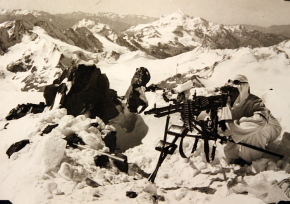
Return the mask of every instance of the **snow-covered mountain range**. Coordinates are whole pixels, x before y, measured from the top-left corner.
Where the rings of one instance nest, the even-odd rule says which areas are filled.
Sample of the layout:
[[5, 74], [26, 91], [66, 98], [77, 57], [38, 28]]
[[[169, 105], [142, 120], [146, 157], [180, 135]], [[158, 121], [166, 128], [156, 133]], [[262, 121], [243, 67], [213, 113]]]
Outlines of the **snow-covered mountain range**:
[[246, 27], [249, 30], [255, 30], [265, 33], [270, 33], [279, 35], [283, 35], [287, 37], [290, 37], [290, 25], [273, 25], [268, 27], [264, 27], [253, 25], [246, 25], [246, 24], [242, 26]]
[[[179, 10], [170, 15], [162, 17], [158, 20], [141, 16], [125, 16], [115, 15], [111, 13], [90, 14], [79, 12], [64, 14], [54, 15], [44, 12], [20, 10], [0, 10], [0, 34], [1, 73], [19, 85], [20, 90], [43, 90], [43, 87], [53, 79], [47, 77], [43, 77], [43, 73], [50, 71], [51, 77], [63, 70], [79, 62], [100, 62], [104, 61], [114, 63], [123, 55], [131, 52], [135, 52], [150, 58], [164, 59], [176, 56], [180, 54], [201, 48], [218, 50], [219, 49], [237, 49], [241, 47], [247, 47], [251, 48], [260, 47], [268, 47], [277, 44], [288, 38], [282, 36], [262, 33], [257, 31], [248, 31], [242, 26], [226, 26], [209, 22], [199, 17], [191, 17], [183, 13]], [[128, 29], [120, 33], [107, 24], [101, 22], [104, 17], [111, 20], [117, 20], [118, 22], [122, 19], [127, 23], [135, 24], [142, 22], [143, 24], [132, 26]], [[74, 23], [71, 27], [63, 26], [67, 21]], [[135, 19], [134, 23], [127, 19]]]
[[0, 23], [7, 21], [17, 20], [21, 19], [22, 20], [33, 22], [40, 21], [46, 21], [51, 23], [58, 27], [63, 29], [70, 28], [79, 21], [83, 19], [87, 19], [107, 24], [108, 25], [118, 32], [128, 29], [130, 26], [134, 26], [140, 24], [152, 22], [158, 19], [156, 18], [139, 15], [120, 15], [115, 13], [107, 12], [100, 12], [96, 14], [81, 12], [72, 12], [64, 14], [57, 14], [53, 15], [49, 13], [41, 11], [33, 11], [17, 9], [12, 10], [6, 9], [0, 9]]
[[231, 26], [227, 26], [220, 24], [211, 23], [199, 17], [191, 17], [183, 13], [179, 9], [174, 13], [164, 17], [152, 23], [139, 25], [131, 28], [125, 31], [125, 38], [137, 47], [141, 47], [148, 53], [156, 57], [164, 58], [176, 55], [193, 49], [198, 46], [209, 47], [213, 49], [235, 49], [241, 47], [261, 47], [274, 45], [286, 39], [285, 37], [262, 33], [257, 31], [248, 31], [242, 25]]

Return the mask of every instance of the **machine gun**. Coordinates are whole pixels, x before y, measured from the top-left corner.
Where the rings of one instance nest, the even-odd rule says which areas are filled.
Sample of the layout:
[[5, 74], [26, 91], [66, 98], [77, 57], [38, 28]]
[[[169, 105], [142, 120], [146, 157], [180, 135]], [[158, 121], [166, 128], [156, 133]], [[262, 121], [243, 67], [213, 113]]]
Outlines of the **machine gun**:
[[[153, 109], [144, 112], [145, 115], [152, 114], [157, 118], [167, 116], [165, 127], [164, 138], [158, 144], [155, 149], [161, 152], [154, 172], [150, 176], [148, 180], [154, 183], [158, 170], [168, 154], [173, 154], [178, 147], [175, 143], [180, 139], [179, 152], [183, 158], [187, 158], [183, 150], [183, 139], [186, 137], [191, 137], [195, 138], [191, 153], [193, 153], [197, 148], [197, 144], [200, 139], [204, 140], [204, 151], [207, 162], [213, 161], [215, 157], [216, 143], [219, 139], [219, 143], [234, 142], [233, 140], [218, 134], [218, 126], [221, 125], [218, 118], [218, 110], [226, 106], [229, 96], [226, 90], [220, 94], [208, 96], [198, 96], [194, 95], [192, 99], [187, 100], [182, 103], [158, 108], [154, 107]], [[170, 114], [177, 113], [178, 111], [181, 115], [181, 119], [184, 121], [184, 126], [172, 125], [169, 128]], [[261, 148], [244, 143], [237, 143], [237, 144], [273, 155], [282, 158], [284, 156], [263, 149]], [[210, 116], [203, 120], [199, 120], [198, 117], [203, 110]], [[214, 141], [214, 142], [210, 156], [210, 150], [209, 143], [210, 139]], [[171, 142], [167, 142], [167, 135], [175, 136]], [[223, 87], [224, 91], [228, 88]]]

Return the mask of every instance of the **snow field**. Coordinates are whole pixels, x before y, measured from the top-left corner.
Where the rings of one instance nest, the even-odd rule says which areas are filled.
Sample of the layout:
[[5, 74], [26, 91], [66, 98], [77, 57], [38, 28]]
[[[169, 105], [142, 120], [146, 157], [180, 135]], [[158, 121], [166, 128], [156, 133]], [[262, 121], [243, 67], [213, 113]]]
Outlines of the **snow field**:
[[[0, 173], [0, 199], [8, 199], [16, 203], [89, 203], [153, 203], [152, 194], [157, 194], [164, 197], [163, 203], [252, 203], [278, 202], [284, 191], [274, 183], [289, 177], [290, 168], [288, 139], [280, 137], [270, 148], [286, 156], [281, 160], [265, 155], [265, 157], [244, 168], [234, 165], [227, 165], [224, 160], [222, 146], [218, 144], [216, 159], [212, 164], [206, 163], [202, 149], [202, 141], [200, 141], [198, 150], [193, 154], [189, 154], [193, 143], [193, 139], [184, 139], [184, 149], [186, 154], [190, 155], [190, 159], [182, 159], [177, 151], [172, 155], [166, 158], [159, 171], [154, 185], [150, 183], [136, 171], [132, 170], [129, 175], [118, 171], [115, 167], [108, 169], [94, 166], [93, 158], [96, 153], [92, 150], [65, 149], [62, 138], [72, 133], [78, 134], [92, 147], [98, 150], [108, 151], [100, 139], [103, 130], [111, 130], [115, 128], [119, 133], [118, 144], [128, 157], [129, 163], [137, 165], [140, 169], [149, 174], [154, 170], [159, 154], [154, 148], [159, 140], [163, 139], [165, 122], [165, 118], [155, 118], [151, 115], [140, 114], [132, 133], [128, 134], [120, 127], [107, 126], [97, 119], [89, 119], [84, 116], [73, 117], [67, 116], [64, 109], [57, 109], [34, 115], [30, 114], [18, 120], [6, 121], [4, 119], [8, 112], [20, 103], [38, 103], [44, 100], [41, 93], [26, 93], [18, 92], [22, 84], [17, 80], [12, 80], [14, 74], [6, 72], [8, 76], [5, 80], [1, 79], [0, 118], [0, 160], [1, 164]], [[284, 132], [290, 132], [288, 122], [290, 118], [289, 114], [290, 100], [288, 92], [289, 68], [289, 60], [287, 56], [290, 52], [289, 42], [283, 42], [275, 47], [283, 52], [277, 55], [274, 48], [243, 48], [236, 50], [219, 50], [213, 51], [201, 48], [167, 59], [161, 60], [153, 59], [139, 52], [129, 53], [123, 55], [116, 64], [109, 64], [105, 61], [97, 64], [108, 77], [112, 88], [118, 91], [118, 95], [124, 95], [129, 85], [136, 68], [142, 66], [147, 67], [152, 77], [149, 83], [156, 83], [166, 78], [176, 74], [178, 62], [178, 72], [184, 72], [191, 71], [198, 74], [198, 70], [207, 67], [213, 67], [214, 63], [219, 62], [212, 71], [200, 72], [202, 77], [201, 81], [209, 88], [222, 86], [233, 76], [237, 74], [243, 74], [248, 77], [251, 88], [251, 92], [263, 98], [267, 106], [273, 114], [281, 123]], [[31, 143], [8, 159], [5, 153], [9, 146], [22, 139], [31, 139]], [[159, 93], [146, 93], [149, 103], [148, 110], [156, 102], [158, 107], [167, 105], [162, 99]], [[41, 131], [49, 124], [59, 123], [60, 125], [46, 136], [40, 136]], [[102, 185], [96, 188], [89, 186], [85, 180], [86, 176]], [[135, 199], [126, 197], [126, 191], [134, 191], [139, 194]], [[179, 123], [179, 115], [175, 114], [171, 116], [171, 124]], [[101, 123], [100, 129], [93, 128], [88, 125], [92, 122]], [[70, 55], [71, 51], [75, 47], [62, 47]], [[18, 51], [12, 47], [10, 61]], [[248, 195], [238, 194], [246, 190]], [[46, 75], [50, 80], [54, 77]], [[8, 123], [7, 130], [3, 127]], [[23, 75], [16, 75], [16, 79]]]

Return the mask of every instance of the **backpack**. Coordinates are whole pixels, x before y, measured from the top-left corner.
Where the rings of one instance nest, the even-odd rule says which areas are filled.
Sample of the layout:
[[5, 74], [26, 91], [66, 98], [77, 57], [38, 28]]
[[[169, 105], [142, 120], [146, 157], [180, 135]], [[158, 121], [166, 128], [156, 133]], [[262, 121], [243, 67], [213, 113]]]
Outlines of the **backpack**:
[[136, 68], [136, 71], [131, 81], [131, 85], [134, 87], [144, 86], [144, 88], [149, 81], [151, 77], [149, 71], [144, 67], [139, 67], [141, 68]]

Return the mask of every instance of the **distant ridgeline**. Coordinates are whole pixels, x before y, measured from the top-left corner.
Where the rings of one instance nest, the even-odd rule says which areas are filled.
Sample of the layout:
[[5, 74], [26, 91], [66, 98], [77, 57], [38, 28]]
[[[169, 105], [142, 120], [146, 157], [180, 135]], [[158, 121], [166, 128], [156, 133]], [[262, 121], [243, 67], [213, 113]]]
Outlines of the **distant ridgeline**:
[[[148, 54], [157, 58], [165, 58], [174, 56], [194, 49], [199, 46], [208, 47], [214, 49], [236, 49], [240, 47], [265, 47], [275, 45], [290, 38], [277, 33], [273, 34], [254, 30], [247, 30], [243, 25], [228, 26], [209, 22], [199, 17], [192, 17], [185, 14], [179, 10], [167, 16], [158, 19], [154, 18], [136, 16], [115, 18], [119, 15], [109, 15], [103, 14], [99, 15], [95, 15], [84, 13], [74, 13], [58, 15], [53, 15], [43, 12], [29, 12], [22, 14], [16, 10], [0, 12], [0, 23], [3, 23], [0, 29], [0, 40], [2, 44], [0, 48], [0, 54], [7, 52], [9, 47], [21, 42], [23, 35], [29, 35], [33, 41], [38, 37], [34, 30], [34, 26], [45, 30], [47, 34], [68, 44], [76, 46], [93, 53], [102, 53], [105, 55], [114, 55], [110, 57], [118, 58], [121, 53], [118, 49], [110, 50], [110, 54], [105, 53], [104, 47], [109, 42], [131, 51], [140, 50]], [[106, 43], [103, 38], [107, 39]]]

